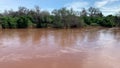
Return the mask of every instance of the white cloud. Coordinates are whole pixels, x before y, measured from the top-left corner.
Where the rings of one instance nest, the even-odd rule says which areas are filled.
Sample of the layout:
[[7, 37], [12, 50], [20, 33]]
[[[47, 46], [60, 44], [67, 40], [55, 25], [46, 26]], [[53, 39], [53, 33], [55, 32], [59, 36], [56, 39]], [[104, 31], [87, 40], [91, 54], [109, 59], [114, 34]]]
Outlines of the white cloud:
[[118, 1], [120, 0], [102, 0], [100, 1], [96, 1], [94, 5], [99, 8], [103, 7], [108, 4], [111, 3]]
[[101, 10], [105, 16], [108, 15], [112, 14], [113, 15], [117, 13], [119, 10], [120, 12], [120, 6], [116, 7], [110, 7], [112, 8], [108, 7], [105, 7], [101, 8]]
[[[113, 15], [119, 11], [120, 11], [120, 5], [118, 4], [114, 4], [117, 2], [119, 2], [119, 0], [99, 0], [95, 2], [94, 5], [94, 6], [98, 8], [102, 11], [105, 16], [108, 15], [112, 14]], [[113, 5], [114, 5], [114, 6], [113, 7]], [[116, 5], [116, 6], [115, 7], [115, 5]]]
[[80, 9], [85, 8], [90, 4], [88, 2], [81, 1], [75, 2], [69, 3], [63, 6], [69, 9], [72, 8], [77, 11], [82, 10]]
[[109, 2], [105, 0], [106, 1], [96, 2], [95, 5], [97, 7], [103, 7], [104, 6]]

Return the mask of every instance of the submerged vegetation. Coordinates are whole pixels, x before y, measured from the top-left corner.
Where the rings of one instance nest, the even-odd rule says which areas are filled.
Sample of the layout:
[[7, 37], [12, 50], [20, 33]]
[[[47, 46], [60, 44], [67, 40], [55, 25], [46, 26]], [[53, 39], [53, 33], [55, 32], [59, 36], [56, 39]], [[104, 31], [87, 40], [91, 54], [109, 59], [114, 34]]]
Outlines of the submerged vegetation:
[[48, 11], [41, 11], [39, 7], [37, 6], [33, 9], [28, 9], [25, 7], [19, 7], [17, 11], [9, 10], [8, 11], [6, 10], [2, 13], [0, 15], [0, 27], [5, 29], [6, 28], [50, 28], [48, 27], [53, 28], [73, 28], [80, 27], [91, 26], [95, 26], [112, 27], [120, 27], [120, 13], [119, 13], [115, 16], [112, 15], [104, 16], [101, 11], [97, 8], [91, 7], [88, 9], [83, 8], [82, 11], [75, 11], [72, 9], [60, 8], [62, 9], [57, 9], [53, 10], [50, 14]]

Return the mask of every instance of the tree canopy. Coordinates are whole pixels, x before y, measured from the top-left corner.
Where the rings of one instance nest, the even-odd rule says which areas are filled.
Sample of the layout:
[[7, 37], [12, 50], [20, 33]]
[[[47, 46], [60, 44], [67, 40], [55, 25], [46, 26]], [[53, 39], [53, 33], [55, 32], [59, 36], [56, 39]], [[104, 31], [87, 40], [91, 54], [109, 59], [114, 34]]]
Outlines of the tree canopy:
[[25, 7], [18, 7], [18, 10], [16, 11], [10, 10], [6, 10], [2, 13], [0, 13], [0, 23], [1, 27], [5, 29], [6, 28], [49, 28], [47, 27], [56, 28], [73, 28], [80, 27], [91, 26], [95, 26], [112, 27], [120, 27], [120, 12], [119, 12], [114, 16], [112, 15], [104, 16], [100, 10], [100, 9], [93, 7], [91, 7], [87, 9], [84, 8], [80, 11], [75, 11], [71, 8], [72, 9], [68, 9], [64, 7], [60, 9], [54, 9], [51, 13], [47, 11], [40, 11], [42, 10], [38, 7], [40, 6], [35, 6], [35, 8], [31, 9], [29, 9]]

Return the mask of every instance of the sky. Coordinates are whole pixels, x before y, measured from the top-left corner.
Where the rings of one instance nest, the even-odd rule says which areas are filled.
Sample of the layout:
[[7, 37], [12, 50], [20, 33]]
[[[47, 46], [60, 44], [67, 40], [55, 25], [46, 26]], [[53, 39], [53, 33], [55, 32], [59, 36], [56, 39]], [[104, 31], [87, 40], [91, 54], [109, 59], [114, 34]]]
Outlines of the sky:
[[47, 10], [51, 12], [53, 9], [59, 9], [63, 7], [65, 7], [69, 9], [72, 8], [77, 11], [81, 11], [82, 8], [86, 8], [86, 9], [90, 7], [95, 7], [100, 9], [103, 13], [105, 15], [113, 14], [113, 15], [117, 13], [119, 10], [120, 12], [120, 0], [0, 0], [0, 12], [3, 12], [5, 10], [11, 10], [9, 9], [17, 10], [19, 6], [23, 6], [32, 9], [30, 8], [34, 8], [34, 6], [38, 6], [43, 10]]

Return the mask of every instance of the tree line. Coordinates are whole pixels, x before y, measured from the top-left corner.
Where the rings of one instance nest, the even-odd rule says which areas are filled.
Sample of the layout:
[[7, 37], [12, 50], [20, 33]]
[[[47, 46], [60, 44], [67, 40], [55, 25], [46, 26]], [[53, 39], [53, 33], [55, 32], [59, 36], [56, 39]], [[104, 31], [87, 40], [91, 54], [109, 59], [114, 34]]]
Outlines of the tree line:
[[54, 9], [51, 13], [47, 11], [41, 11], [41, 10], [38, 6], [34, 6], [36, 7], [32, 9], [29, 9], [25, 7], [19, 7], [17, 11], [10, 10], [6, 10], [2, 13], [0, 13], [0, 27], [5, 29], [6, 28], [11, 28], [9, 29], [16, 28], [73, 28], [89, 26], [95, 26], [112, 27], [120, 27], [120, 12], [119, 12], [115, 15], [114, 16], [112, 15], [104, 16], [101, 11], [97, 8], [91, 7], [87, 9], [84, 8], [80, 11], [75, 11], [71, 8], [72, 9], [66, 9], [65, 7], [60, 9]]

